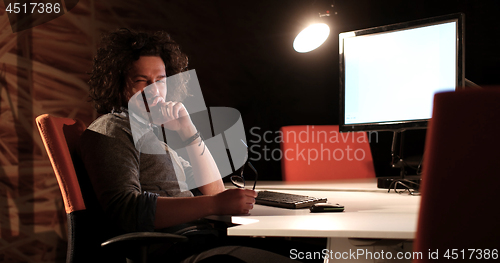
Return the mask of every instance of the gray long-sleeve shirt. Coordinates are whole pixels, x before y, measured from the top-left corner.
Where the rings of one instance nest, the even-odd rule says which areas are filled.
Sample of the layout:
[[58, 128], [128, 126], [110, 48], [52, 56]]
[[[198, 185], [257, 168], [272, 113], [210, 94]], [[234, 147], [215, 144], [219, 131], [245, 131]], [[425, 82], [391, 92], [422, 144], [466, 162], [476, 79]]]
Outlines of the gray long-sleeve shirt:
[[[102, 116], [95, 120], [81, 136], [79, 146], [79, 154], [87, 173], [98, 201], [106, 216], [124, 232], [147, 231], [153, 231], [156, 208], [156, 203], [158, 196], [176, 197], [186, 197], [193, 196], [192, 192], [185, 190], [185, 178], [192, 175], [192, 169], [188, 162], [178, 155], [163, 142], [158, 139], [151, 126], [134, 118], [130, 118], [127, 110], [123, 108], [121, 113], [110, 113]], [[136, 133], [140, 131], [140, 136], [132, 135], [132, 130]]]

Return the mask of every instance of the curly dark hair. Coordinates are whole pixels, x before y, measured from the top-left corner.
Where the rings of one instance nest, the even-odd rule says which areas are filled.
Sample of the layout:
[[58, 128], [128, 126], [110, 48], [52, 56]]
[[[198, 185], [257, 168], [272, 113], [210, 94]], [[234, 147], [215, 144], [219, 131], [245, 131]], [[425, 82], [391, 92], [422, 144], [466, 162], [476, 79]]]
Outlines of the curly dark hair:
[[[142, 32], [137, 32], [127, 29], [120, 29], [104, 36], [101, 41], [101, 47], [97, 50], [97, 54], [93, 60], [93, 65], [89, 82], [90, 87], [89, 92], [90, 100], [94, 102], [94, 105], [98, 113], [103, 114], [113, 111], [120, 112], [120, 107], [127, 107], [127, 98], [125, 93], [126, 77], [134, 61], [138, 60], [140, 56], [159, 56], [164, 60], [167, 77], [174, 75], [187, 70], [188, 60], [187, 56], [181, 52], [178, 44], [172, 40], [168, 33], [161, 31], [152, 33]], [[169, 96], [168, 100], [180, 101], [188, 95], [185, 85], [181, 85], [172, 90], [168, 91]]]

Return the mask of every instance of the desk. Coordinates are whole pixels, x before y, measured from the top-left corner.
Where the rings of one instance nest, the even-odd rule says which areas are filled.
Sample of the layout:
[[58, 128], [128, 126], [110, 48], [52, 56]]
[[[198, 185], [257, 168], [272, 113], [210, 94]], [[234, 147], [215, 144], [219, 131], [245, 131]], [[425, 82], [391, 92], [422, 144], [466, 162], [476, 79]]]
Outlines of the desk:
[[[339, 203], [345, 206], [345, 211], [341, 213], [310, 213], [308, 209], [301, 209], [295, 210], [256, 205], [249, 215], [231, 217], [231, 222], [238, 225], [228, 229], [228, 235], [235, 236], [271, 236], [294, 237], [328, 237], [327, 249], [334, 252], [341, 252], [354, 251], [360, 248], [359, 244], [370, 245], [372, 253], [388, 248], [384, 246], [379, 248], [373, 241], [380, 239], [391, 241], [411, 240], [415, 238], [420, 197], [406, 194], [387, 193], [387, 189], [377, 189], [375, 179], [362, 179], [355, 181], [344, 181], [328, 183], [310, 183], [260, 182], [257, 190], [271, 190], [320, 197], [327, 197], [329, 203]], [[357, 258], [354, 262], [363, 262], [363, 258]], [[403, 252], [412, 251], [411, 246]], [[374, 260], [364, 260], [368, 262], [377, 262]], [[395, 251], [391, 256], [396, 257]], [[324, 262], [330, 262], [326, 258]]]

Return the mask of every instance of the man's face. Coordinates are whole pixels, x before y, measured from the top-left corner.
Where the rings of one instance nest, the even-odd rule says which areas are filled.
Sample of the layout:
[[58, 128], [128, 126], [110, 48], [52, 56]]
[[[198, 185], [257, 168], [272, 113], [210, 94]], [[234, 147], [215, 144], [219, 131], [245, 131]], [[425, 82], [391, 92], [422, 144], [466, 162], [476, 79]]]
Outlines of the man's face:
[[162, 59], [157, 56], [141, 56], [137, 61], [133, 62], [128, 74], [126, 81], [126, 88], [127, 100], [129, 100], [129, 107], [133, 106], [139, 109], [144, 108], [144, 103], [142, 95], [139, 91], [143, 91], [150, 109], [154, 107], [159, 103], [164, 103], [167, 93], [166, 74], [165, 65]]

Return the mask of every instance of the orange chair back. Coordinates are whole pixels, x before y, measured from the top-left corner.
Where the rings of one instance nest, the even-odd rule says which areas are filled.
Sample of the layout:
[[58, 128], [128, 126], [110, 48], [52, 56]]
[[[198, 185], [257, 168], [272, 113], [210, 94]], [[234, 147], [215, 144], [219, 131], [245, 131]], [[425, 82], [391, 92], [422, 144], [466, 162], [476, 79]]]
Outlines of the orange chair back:
[[78, 139], [86, 128], [86, 126], [82, 121], [73, 119], [56, 117], [45, 114], [36, 118], [36, 122], [56, 177], [62, 194], [67, 215], [74, 211], [85, 210], [85, 206], [72, 159], [72, 155], [75, 151]]
[[429, 256], [437, 256], [440, 260], [448, 250], [448, 256], [470, 259], [471, 253], [468, 249], [482, 249], [471, 256], [474, 258], [489, 249], [490, 257], [493, 249], [500, 249], [500, 240], [498, 236], [500, 232], [500, 214], [497, 210], [498, 206], [498, 185], [500, 185], [500, 177], [498, 171], [498, 163], [500, 158], [500, 89], [474, 90], [435, 94], [433, 115], [427, 132], [421, 190], [422, 197], [416, 239], [413, 248], [415, 252], [422, 252], [424, 257], [420, 262], [435, 262]]
[[281, 128], [282, 139], [281, 140], [281, 151], [282, 179], [285, 181], [322, 181], [342, 179], [365, 178], [374, 178], [375, 174], [372, 157], [367, 134], [364, 132], [359, 132], [339, 133], [339, 125], [320, 125], [310, 126], [302, 125], [300, 126], [285, 126]]

